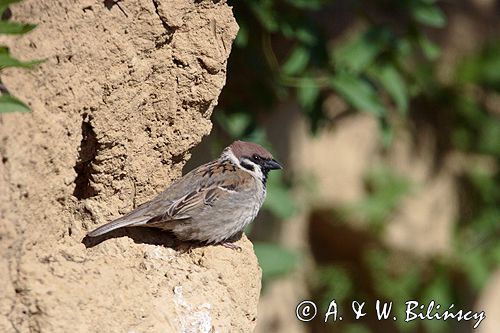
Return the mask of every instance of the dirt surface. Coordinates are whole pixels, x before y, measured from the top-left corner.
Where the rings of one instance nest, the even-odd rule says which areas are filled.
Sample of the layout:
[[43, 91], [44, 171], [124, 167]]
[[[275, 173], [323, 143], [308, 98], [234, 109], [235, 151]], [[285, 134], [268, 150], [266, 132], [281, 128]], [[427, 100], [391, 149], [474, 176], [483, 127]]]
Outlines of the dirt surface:
[[179, 176], [192, 148], [211, 130], [210, 117], [226, 78], [226, 62], [238, 28], [229, 6], [223, 1], [154, 0], [100, 1], [43, 1], [27, 0], [12, 7], [12, 19], [39, 24], [38, 28], [26, 36], [1, 40], [21, 59], [47, 59], [33, 71], [7, 70], [2, 72], [1, 79], [10, 92], [30, 105], [33, 113], [1, 115], [0, 123], [0, 332], [211, 332], [248, 332], [254, 328], [260, 285], [260, 271], [250, 242], [244, 237], [238, 244], [244, 249], [240, 252], [217, 246], [201, 247], [187, 251], [176, 246], [167, 234], [146, 230], [124, 230], [97, 244], [81, 243], [87, 231], [114, 218], [151, 198]]

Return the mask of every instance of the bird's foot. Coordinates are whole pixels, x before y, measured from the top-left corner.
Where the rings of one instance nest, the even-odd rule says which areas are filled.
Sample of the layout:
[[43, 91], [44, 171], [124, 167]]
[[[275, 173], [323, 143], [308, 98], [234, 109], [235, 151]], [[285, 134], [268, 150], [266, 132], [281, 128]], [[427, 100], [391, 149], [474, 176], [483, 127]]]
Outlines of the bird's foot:
[[242, 250], [243, 249], [239, 246], [231, 242], [225, 241], [220, 243], [222, 244], [221, 245], [227, 248], [228, 248], [239, 251], [240, 253]]

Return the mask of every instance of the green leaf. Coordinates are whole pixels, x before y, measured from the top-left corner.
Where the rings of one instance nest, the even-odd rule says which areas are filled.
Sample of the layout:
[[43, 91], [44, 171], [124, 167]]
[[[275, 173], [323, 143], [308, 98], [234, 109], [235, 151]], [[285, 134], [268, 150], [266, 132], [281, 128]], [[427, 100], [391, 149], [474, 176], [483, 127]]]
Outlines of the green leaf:
[[314, 30], [313, 31], [309, 25], [305, 25], [305, 26], [298, 27], [295, 32], [295, 36], [297, 40], [307, 45], [311, 45], [317, 42], [318, 37]]
[[266, 133], [264, 128], [258, 126], [249, 131], [244, 131], [249, 133], [244, 136], [239, 136], [234, 138], [239, 138], [244, 140], [245, 141], [249, 141], [257, 143], [264, 147], [268, 147], [270, 146], [268, 142]]
[[460, 263], [461, 267], [463, 267], [463, 272], [465, 272], [471, 285], [477, 290], [481, 290], [481, 289], [488, 280], [490, 274], [487, 262], [487, 258], [481, 250], [482, 249], [473, 249], [475, 250], [464, 251], [460, 257], [459, 255]]
[[440, 47], [436, 44], [424, 36], [422, 36], [418, 39], [418, 43], [422, 50], [425, 56], [430, 60], [435, 60], [440, 56], [441, 52]]
[[6, 47], [0, 47], [0, 69], [2, 69], [10, 67], [20, 67], [29, 68], [34, 66], [42, 62], [44, 62], [40, 60], [30, 61], [26, 62], [20, 61], [12, 57], [11, 57], [9, 49]]
[[[438, 273], [431, 283], [425, 288], [422, 299], [422, 303], [428, 304], [432, 301], [435, 301], [436, 305], [439, 304], [442, 306], [447, 306], [452, 303], [453, 303], [452, 292], [449, 287], [453, 285], [448, 277], [441, 273]], [[427, 320], [423, 322], [424, 327], [426, 327], [428, 332], [444, 332], [448, 326], [445, 321], [435, 320]]]
[[286, 2], [297, 8], [315, 10], [320, 9], [323, 4], [324, 0], [286, 0]]
[[500, 244], [495, 246], [494, 246], [492, 250], [491, 251], [491, 255], [494, 262], [495, 267], [499, 267], [498, 266], [500, 263]]
[[243, 48], [243, 47], [247, 46], [248, 42], [248, 37], [249, 37], [248, 33], [248, 29], [246, 25], [242, 24], [240, 24], [239, 30], [235, 40], [235, 45], [236, 45]]
[[320, 267], [317, 271], [318, 281], [324, 292], [322, 292], [322, 299], [323, 307], [327, 308], [331, 300], [334, 299], [339, 303], [343, 303], [348, 297], [352, 295], [354, 287], [353, 280], [348, 271], [343, 267], [339, 265], [331, 265], [324, 267]]
[[310, 58], [310, 53], [308, 49], [302, 46], [297, 46], [292, 52], [285, 63], [282, 66], [282, 73], [286, 75], [290, 75], [290, 76], [299, 74], [301, 72], [306, 68]]
[[457, 72], [457, 77], [460, 82], [468, 82], [480, 85], [489, 88], [495, 89], [497, 92], [500, 91], [500, 46], [498, 42], [487, 45], [479, 53], [468, 57], [459, 65]]
[[401, 199], [410, 192], [412, 187], [409, 181], [386, 167], [377, 167], [370, 171], [367, 177], [366, 182], [371, 191], [368, 196], [352, 206], [350, 209], [351, 212], [360, 216], [376, 227], [379, 227], [398, 205]]
[[416, 2], [412, 9], [412, 14], [416, 21], [425, 25], [433, 27], [440, 28], [444, 27], [446, 23], [446, 17], [442, 11], [437, 5], [420, 2]]
[[379, 125], [381, 132], [382, 143], [385, 148], [391, 147], [390, 146], [394, 138], [394, 134], [392, 126], [390, 126], [389, 120], [385, 117], [381, 117], [377, 120], [379, 120]]
[[398, 109], [402, 114], [406, 114], [408, 109], [408, 92], [405, 83], [398, 70], [392, 65], [387, 65], [380, 68], [378, 75], [380, 82], [384, 88], [394, 101]]
[[[485, 234], [487, 238], [488, 236], [494, 237], [498, 232], [499, 228], [498, 224], [498, 220], [500, 209], [493, 208], [489, 208], [486, 202], [482, 209], [474, 219], [473, 222], [472, 229], [476, 235]], [[497, 200], [496, 199], [492, 205], [496, 204]], [[493, 189], [496, 190], [496, 188]]]
[[370, 65], [380, 53], [388, 41], [389, 36], [387, 30], [375, 28], [365, 32], [352, 41], [341, 47], [336, 49], [333, 54], [334, 63], [336, 68], [346, 68], [356, 73], [360, 72]]
[[451, 141], [455, 147], [456, 146], [459, 149], [464, 150], [468, 150], [471, 148], [473, 140], [473, 136], [471, 132], [466, 128], [462, 126], [462, 127], [457, 126], [457, 127], [452, 130], [451, 137]]
[[269, 243], [255, 242], [254, 245], [254, 249], [259, 262], [260, 267], [262, 268], [263, 275], [262, 279], [266, 281], [272, 278], [278, 277], [288, 273], [294, 268], [298, 261], [297, 255], [281, 246]]
[[29, 112], [31, 111], [28, 106], [13, 96], [11, 95], [5, 94], [0, 96], [0, 113], [15, 112]]
[[315, 79], [311, 77], [304, 77], [300, 82], [301, 84], [297, 88], [297, 99], [299, 103], [303, 108], [307, 109], [311, 109], [316, 101], [318, 97], [320, 92], [320, 88]]
[[343, 333], [373, 333], [366, 325], [359, 323], [350, 323], [345, 326], [345, 329], [343, 329]]
[[221, 112], [216, 113], [216, 119], [224, 130], [233, 138], [239, 138], [243, 137], [250, 126], [252, 122], [252, 116], [248, 113], [236, 113], [227, 115]]
[[9, 21], [4, 21], [0, 20], [0, 34], [24, 34], [32, 30], [37, 26], [35, 25]]
[[420, 268], [418, 265], [410, 264], [398, 267], [398, 274], [393, 274], [394, 270], [394, 264], [391, 259], [389, 251], [379, 248], [374, 248], [365, 251], [364, 256], [364, 260], [373, 277], [373, 281], [376, 292], [383, 296], [396, 302], [404, 302], [419, 289], [421, 276], [420, 275]]
[[397, 38], [395, 45], [394, 49], [395, 49], [398, 59], [403, 60], [410, 56], [413, 49], [412, 42], [409, 37], [403, 37], [398, 39]]
[[23, 0], [0, 0], [0, 17], [8, 7], [9, 6], [12, 4], [17, 3]]
[[252, 2], [247, 2], [250, 7], [259, 21], [266, 30], [272, 32], [276, 31], [279, 27], [279, 25], [272, 7], [273, 5], [273, 1], [265, 0], [264, 1], [256, 2], [250, 1]]
[[296, 212], [296, 208], [293, 199], [290, 194], [290, 190], [284, 185], [281, 174], [279, 173], [270, 173], [268, 179], [267, 192], [266, 199], [264, 203], [263, 207], [273, 213], [277, 217], [281, 219], [291, 218]]
[[380, 101], [373, 87], [366, 81], [358, 77], [345, 73], [337, 73], [330, 81], [331, 87], [346, 99], [346, 101], [358, 110], [368, 112], [380, 116], [386, 113], [386, 110]]
[[490, 119], [492, 120], [487, 121], [483, 124], [482, 129], [479, 136], [478, 148], [480, 152], [482, 152], [486, 154], [490, 154], [495, 156], [500, 157], [500, 121], [495, 119]]

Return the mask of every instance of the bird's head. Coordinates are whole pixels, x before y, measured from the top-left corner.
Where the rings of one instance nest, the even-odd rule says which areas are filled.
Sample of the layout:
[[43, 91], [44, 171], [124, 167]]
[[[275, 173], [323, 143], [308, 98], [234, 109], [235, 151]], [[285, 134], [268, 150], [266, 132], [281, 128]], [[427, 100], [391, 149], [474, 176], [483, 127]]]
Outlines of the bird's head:
[[261, 146], [253, 142], [235, 141], [223, 151], [222, 156], [231, 160], [242, 169], [250, 173], [264, 182], [266, 181], [269, 170], [282, 169], [282, 166], [273, 157], [271, 153]]

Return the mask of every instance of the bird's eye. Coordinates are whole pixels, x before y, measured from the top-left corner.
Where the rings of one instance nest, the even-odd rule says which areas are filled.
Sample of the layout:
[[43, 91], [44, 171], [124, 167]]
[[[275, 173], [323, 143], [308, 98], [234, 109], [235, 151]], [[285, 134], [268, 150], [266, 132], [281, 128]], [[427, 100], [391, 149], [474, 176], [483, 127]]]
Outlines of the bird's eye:
[[255, 154], [254, 153], [253, 158], [256, 160], [260, 160], [261, 159], [259, 155]]

